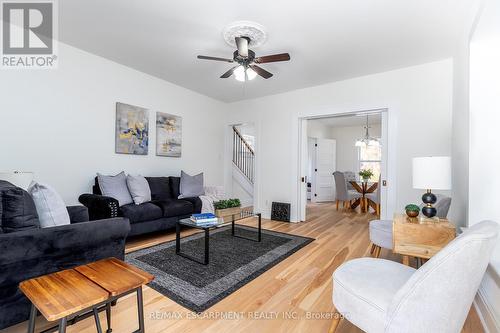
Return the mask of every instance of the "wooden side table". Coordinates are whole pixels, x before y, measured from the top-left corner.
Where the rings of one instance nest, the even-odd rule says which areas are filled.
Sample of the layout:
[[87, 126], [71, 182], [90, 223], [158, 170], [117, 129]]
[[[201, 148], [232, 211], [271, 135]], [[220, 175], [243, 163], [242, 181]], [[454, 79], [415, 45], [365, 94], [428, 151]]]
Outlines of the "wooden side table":
[[446, 219], [422, 219], [416, 218], [412, 219], [403, 214], [395, 214], [393, 222], [393, 252], [403, 255], [403, 264], [408, 265], [410, 256], [422, 259], [429, 259], [456, 237], [456, 227]]
[[109, 297], [105, 303], [106, 307], [106, 314], [108, 326], [107, 333], [111, 333], [111, 303], [126, 295], [133, 293], [137, 293], [138, 322], [140, 328], [133, 333], [141, 333], [145, 332], [143, 303], [142, 286], [152, 281], [154, 276], [146, 272], [115, 258], [109, 258], [85, 265], [76, 267], [75, 270], [105, 290], [109, 293]]
[[83, 276], [73, 269], [69, 269], [21, 282], [19, 286], [20, 289], [32, 303], [28, 328], [28, 333], [34, 333], [37, 308], [48, 321], [59, 321], [59, 332], [66, 332], [68, 317], [78, 313], [93, 311], [98, 332], [101, 332], [100, 324], [96, 307], [101, 303], [107, 300], [109, 296], [108, 292]]
[[111, 303], [128, 294], [137, 293], [138, 316], [139, 328], [133, 333], [141, 333], [145, 332], [143, 304], [142, 286], [152, 281], [154, 276], [116, 258], [109, 258], [67, 270], [46, 275], [21, 282], [19, 288], [32, 303], [29, 322], [28, 333], [34, 333], [37, 308], [48, 321], [54, 321], [59, 320], [59, 332], [65, 332], [69, 317], [89, 316], [89, 313], [93, 313], [98, 333], [102, 332], [98, 314], [99, 309], [105, 307], [106, 311], [108, 327], [107, 333], [111, 332]]

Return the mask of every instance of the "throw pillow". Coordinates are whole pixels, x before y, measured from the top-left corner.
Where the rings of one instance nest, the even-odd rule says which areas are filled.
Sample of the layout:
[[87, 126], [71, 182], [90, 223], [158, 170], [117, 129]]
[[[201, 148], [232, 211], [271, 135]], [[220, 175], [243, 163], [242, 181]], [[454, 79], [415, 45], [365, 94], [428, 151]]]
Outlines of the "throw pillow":
[[118, 200], [120, 206], [132, 203], [133, 201], [127, 186], [126, 176], [123, 171], [115, 176], [103, 175], [97, 172], [99, 187], [103, 196], [108, 196]]
[[193, 197], [197, 197], [204, 194], [203, 177], [203, 173], [193, 176], [189, 175], [183, 171], [181, 171], [180, 186], [180, 192], [179, 199], [184, 198]]
[[127, 179], [127, 186], [135, 204], [138, 205], [147, 202], [151, 201], [151, 192], [148, 181], [144, 177], [139, 175], [135, 176], [131, 175], [128, 175], [126, 181]]
[[30, 229], [39, 228], [40, 225], [35, 205], [33, 200], [29, 193], [20, 188], [16, 187], [12, 185], [12, 188], [7, 188], [2, 191], [1, 195], [3, 212], [2, 213], [2, 228], [5, 233], [20, 231]]
[[28, 189], [28, 191], [32, 197], [39, 217], [40, 225], [43, 228], [70, 224], [70, 218], [65, 203], [58, 193], [51, 187], [47, 185], [34, 182], [32, 182]]

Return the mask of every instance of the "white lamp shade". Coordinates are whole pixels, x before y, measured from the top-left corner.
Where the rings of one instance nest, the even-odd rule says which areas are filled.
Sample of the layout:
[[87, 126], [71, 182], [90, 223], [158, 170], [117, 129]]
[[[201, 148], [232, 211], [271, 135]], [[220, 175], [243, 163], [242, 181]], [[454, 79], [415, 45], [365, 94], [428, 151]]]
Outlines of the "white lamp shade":
[[32, 181], [33, 181], [34, 175], [32, 172], [19, 172], [15, 171], [17, 172], [0, 172], [0, 180], [4, 180], [9, 182], [25, 190], [27, 190]]
[[443, 190], [447, 190], [451, 189], [451, 157], [447, 156], [435, 156], [431, 157], [421, 157], [413, 158], [413, 188], [418, 189]]

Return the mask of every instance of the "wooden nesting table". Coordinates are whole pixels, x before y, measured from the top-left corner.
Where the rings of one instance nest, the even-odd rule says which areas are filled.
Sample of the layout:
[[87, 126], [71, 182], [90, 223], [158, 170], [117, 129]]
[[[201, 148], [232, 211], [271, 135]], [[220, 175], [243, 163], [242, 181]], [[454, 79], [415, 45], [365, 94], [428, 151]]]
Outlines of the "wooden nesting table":
[[409, 257], [414, 257], [426, 260], [433, 256], [455, 238], [456, 232], [456, 227], [446, 219], [426, 219], [422, 220], [418, 218], [410, 218], [403, 214], [395, 214], [393, 222], [393, 252], [403, 255], [403, 264], [409, 265]]
[[128, 294], [137, 293], [138, 317], [139, 329], [134, 332], [144, 332], [144, 322], [142, 286], [152, 281], [154, 276], [116, 258], [109, 258], [103, 260], [35, 278], [21, 282], [19, 288], [32, 303], [28, 329], [28, 333], [33, 333], [35, 328], [35, 321], [37, 310], [49, 321], [59, 321], [59, 325], [45, 331], [54, 330], [58, 328], [60, 332], [65, 332], [70, 318], [76, 318], [92, 313], [95, 319], [97, 332], [102, 332], [98, 314], [99, 308], [105, 308], [108, 326], [107, 333], [111, 332], [111, 303]]

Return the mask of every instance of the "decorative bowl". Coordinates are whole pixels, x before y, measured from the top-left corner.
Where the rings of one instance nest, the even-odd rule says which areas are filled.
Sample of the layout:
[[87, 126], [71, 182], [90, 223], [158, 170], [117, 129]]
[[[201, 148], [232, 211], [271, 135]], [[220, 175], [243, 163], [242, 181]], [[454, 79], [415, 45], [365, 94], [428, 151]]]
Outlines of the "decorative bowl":
[[410, 204], [406, 206], [405, 209], [407, 216], [411, 218], [414, 218], [418, 216], [420, 211], [420, 207], [414, 204]]
[[419, 215], [419, 211], [411, 210], [406, 210], [406, 213], [408, 217], [413, 218], [417, 217]]

